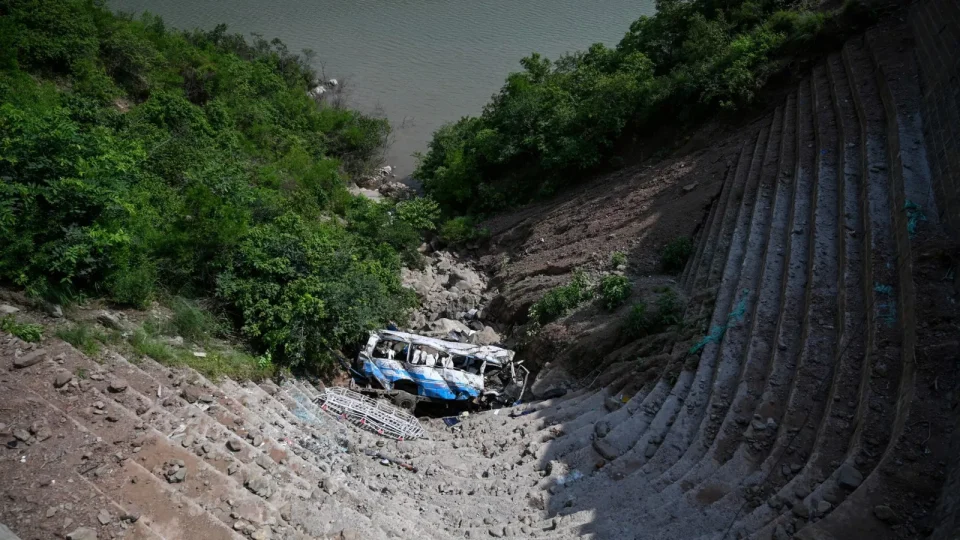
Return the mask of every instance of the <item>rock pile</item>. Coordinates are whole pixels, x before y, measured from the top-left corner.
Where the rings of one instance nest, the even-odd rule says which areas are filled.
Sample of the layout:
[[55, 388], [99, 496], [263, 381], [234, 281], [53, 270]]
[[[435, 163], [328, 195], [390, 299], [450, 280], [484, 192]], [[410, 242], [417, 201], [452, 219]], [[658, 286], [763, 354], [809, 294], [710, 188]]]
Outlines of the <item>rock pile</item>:
[[494, 291], [488, 291], [486, 277], [467, 262], [446, 251], [437, 251], [425, 256], [426, 264], [422, 270], [402, 269], [403, 284], [417, 292], [422, 304], [411, 316], [409, 326], [413, 331], [436, 337], [466, 341], [479, 344], [492, 344], [501, 342], [501, 338], [494, 328], [484, 324], [486, 307], [495, 295]]

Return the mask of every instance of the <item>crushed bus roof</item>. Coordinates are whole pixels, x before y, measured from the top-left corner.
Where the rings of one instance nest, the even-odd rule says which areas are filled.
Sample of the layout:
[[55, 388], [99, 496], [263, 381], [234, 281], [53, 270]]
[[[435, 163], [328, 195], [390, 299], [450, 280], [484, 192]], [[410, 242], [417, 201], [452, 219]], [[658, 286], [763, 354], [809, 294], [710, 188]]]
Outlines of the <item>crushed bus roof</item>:
[[390, 339], [407, 342], [416, 345], [428, 346], [438, 350], [451, 354], [476, 357], [489, 363], [502, 366], [510, 363], [515, 355], [514, 351], [490, 345], [479, 345], [449, 341], [404, 332], [388, 330], [381, 330], [373, 333], [384, 339]]

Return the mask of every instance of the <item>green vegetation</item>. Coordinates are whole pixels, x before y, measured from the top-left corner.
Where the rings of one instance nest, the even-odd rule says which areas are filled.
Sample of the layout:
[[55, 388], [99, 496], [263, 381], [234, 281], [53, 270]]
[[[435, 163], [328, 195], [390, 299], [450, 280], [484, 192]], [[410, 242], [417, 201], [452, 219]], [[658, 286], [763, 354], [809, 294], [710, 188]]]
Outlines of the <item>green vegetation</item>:
[[146, 327], [135, 330], [129, 339], [129, 344], [136, 355], [149, 357], [161, 364], [169, 366], [187, 366], [210, 378], [216, 379], [226, 376], [241, 380], [247, 379], [260, 380], [271, 377], [276, 370], [269, 356], [256, 357], [231, 347], [210, 343], [205, 347], [202, 356], [198, 356], [188, 348], [172, 345]]
[[173, 315], [168, 319], [152, 318], [145, 321], [144, 326], [145, 330], [154, 335], [179, 336], [196, 343], [204, 343], [213, 337], [222, 334], [224, 330], [223, 324], [209, 311], [200, 306], [197, 302], [180, 297], [175, 297], [168, 303]]
[[614, 310], [625, 302], [630, 296], [632, 292], [632, 284], [627, 277], [619, 275], [612, 274], [604, 276], [601, 280], [598, 288], [601, 304], [608, 310]]
[[585, 273], [581, 270], [577, 270], [570, 283], [556, 287], [547, 292], [542, 298], [532, 305], [529, 311], [530, 320], [538, 324], [546, 324], [569, 313], [582, 303], [593, 297], [593, 291]]
[[509, 75], [500, 92], [488, 103], [479, 117], [468, 117], [437, 130], [415, 174], [448, 214], [483, 214], [545, 196], [610, 164], [619, 145], [633, 138], [652, 136], [661, 125], [673, 130], [693, 125], [719, 110], [734, 111], [750, 107], [769, 78], [786, 71], [792, 61], [817, 55], [871, 21], [858, 2], [849, 2], [838, 12], [826, 13], [806, 10], [800, 0], [657, 0], [655, 15], [638, 18], [615, 48], [597, 44], [584, 51], [566, 55], [553, 62], [536, 53], [519, 61], [524, 71]]
[[669, 327], [680, 323], [682, 319], [683, 307], [675, 292], [671, 289], [667, 289], [658, 296], [656, 302], [656, 312], [648, 312], [647, 305], [643, 302], [634, 303], [624, 324], [623, 330], [629, 338], [637, 338], [660, 332]]
[[478, 227], [473, 219], [467, 216], [458, 216], [447, 221], [441, 226], [440, 233], [440, 238], [449, 245], [457, 245], [485, 238], [489, 235], [489, 231], [483, 228]]
[[57, 328], [55, 333], [57, 337], [70, 344], [85, 354], [91, 356], [99, 352], [101, 343], [107, 341], [107, 337], [102, 330], [91, 324], [86, 322], [64, 325]]
[[[188, 300], [176, 300], [172, 322], [178, 334], [195, 341], [234, 328], [258, 352], [281, 364], [320, 370], [331, 364], [331, 351], [353, 342], [387, 320], [403, 321], [415, 297], [400, 286], [401, 264], [416, 264], [422, 231], [434, 229], [439, 218], [436, 202], [416, 201], [397, 205], [354, 198], [345, 189], [348, 178], [372, 167], [389, 131], [386, 121], [310, 98], [306, 91], [317, 82], [308, 53], [295, 56], [280, 42], [229, 34], [223, 25], [209, 31], [172, 31], [153, 15], [136, 19], [113, 15], [97, 0], [0, 0], [0, 237], [0, 280], [21, 286], [34, 296], [65, 302], [95, 296], [139, 307], [167, 294], [212, 300], [225, 321], [213, 320]], [[207, 359], [211, 369], [232, 369], [237, 362], [258, 366], [254, 358], [218, 356]], [[148, 339], [136, 338], [137, 347], [151, 356], [174, 358]], [[62, 330], [84, 347], [96, 340], [81, 329]]]
[[26, 342], [37, 342], [42, 339], [43, 331], [43, 326], [36, 324], [17, 322], [13, 315], [8, 315], [0, 318], [0, 331], [6, 332], [11, 334]]
[[662, 249], [660, 263], [662, 270], [667, 273], [678, 273], [682, 271], [694, 248], [692, 240], [688, 237], [678, 237], [670, 242]]
[[618, 251], [614, 251], [616, 252], [611, 253], [610, 261], [611, 265], [615, 270], [621, 267], [625, 267], [627, 263], [627, 258], [625, 253]]

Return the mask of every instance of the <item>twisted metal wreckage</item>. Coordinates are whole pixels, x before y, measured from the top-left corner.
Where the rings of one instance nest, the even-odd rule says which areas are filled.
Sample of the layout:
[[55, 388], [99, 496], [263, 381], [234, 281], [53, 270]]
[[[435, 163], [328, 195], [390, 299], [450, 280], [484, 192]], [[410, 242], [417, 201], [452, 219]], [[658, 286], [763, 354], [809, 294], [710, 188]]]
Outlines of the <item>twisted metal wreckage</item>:
[[511, 404], [522, 398], [529, 371], [519, 362], [514, 362], [514, 351], [490, 345], [478, 345], [445, 340], [392, 330], [381, 330], [372, 333], [356, 359], [354, 372], [357, 389], [366, 394], [387, 396], [400, 408], [412, 411], [418, 402], [456, 402], [478, 405]]

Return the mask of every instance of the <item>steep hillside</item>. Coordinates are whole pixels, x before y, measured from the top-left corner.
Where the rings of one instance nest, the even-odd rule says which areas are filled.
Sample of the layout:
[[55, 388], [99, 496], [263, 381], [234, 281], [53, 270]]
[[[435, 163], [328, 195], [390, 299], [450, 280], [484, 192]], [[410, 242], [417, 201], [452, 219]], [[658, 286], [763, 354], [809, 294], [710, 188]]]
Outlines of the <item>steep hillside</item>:
[[[294, 379], [259, 384], [206, 377], [189, 368], [166, 366], [107, 344], [89, 355], [50, 335], [58, 320], [23, 303], [0, 308], [48, 329], [38, 343], [26, 329], [0, 333], [0, 493], [0, 521], [21, 538], [354, 538], [735, 539], [955, 538], [960, 531], [960, 481], [957, 353], [960, 330], [956, 197], [958, 102], [956, 44], [960, 35], [960, 10], [954, 1], [924, 0], [823, 57], [770, 110], [735, 126], [707, 130], [684, 151], [603, 177], [596, 183], [489, 221], [490, 238], [481, 262], [491, 275], [485, 294], [471, 289], [470, 303], [493, 299], [484, 316], [511, 331], [521, 353], [538, 371], [537, 400], [451, 419], [422, 419], [427, 437], [399, 442], [361, 429], [322, 407], [322, 388]], [[679, 273], [666, 274], [660, 252], [680, 235], [693, 238], [691, 253]], [[622, 276], [633, 286], [627, 299], [598, 287], [603, 276]], [[427, 291], [446, 281], [430, 269], [405, 276]], [[574, 283], [550, 310], [535, 308], [549, 289]], [[442, 306], [426, 306], [417, 319], [436, 315]], [[468, 306], [453, 297], [455, 311]]]

